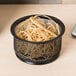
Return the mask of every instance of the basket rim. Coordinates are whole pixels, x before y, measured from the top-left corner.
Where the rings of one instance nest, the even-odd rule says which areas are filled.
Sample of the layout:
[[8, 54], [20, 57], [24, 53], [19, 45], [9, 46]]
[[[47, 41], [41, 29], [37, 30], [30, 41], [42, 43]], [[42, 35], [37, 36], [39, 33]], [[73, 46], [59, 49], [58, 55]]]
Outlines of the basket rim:
[[[23, 39], [19, 38], [16, 34], [15, 32], [15, 28], [18, 24], [32, 16], [35, 16], [36, 14], [32, 15], [30, 15], [22, 17], [16, 20], [15, 21], [12, 25], [10, 30], [11, 30], [12, 35], [16, 38], [22, 41], [31, 43], [40, 44], [51, 42], [59, 38], [63, 35], [65, 31], [65, 27], [62, 21], [59, 19], [53, 16], [47, 15], [46, 16], [50, 17], [52, 19], [57, 23], [59, 23], [57, 24], [61, 27], [61, 31], [60, 35], [59, 35], [55, 38], [51, 40], [44, 41], [40, 42], [42, 41], [38, 42], [30, 41]], [[45, 18], [45, 17], [40, 16], [40, 17]]]

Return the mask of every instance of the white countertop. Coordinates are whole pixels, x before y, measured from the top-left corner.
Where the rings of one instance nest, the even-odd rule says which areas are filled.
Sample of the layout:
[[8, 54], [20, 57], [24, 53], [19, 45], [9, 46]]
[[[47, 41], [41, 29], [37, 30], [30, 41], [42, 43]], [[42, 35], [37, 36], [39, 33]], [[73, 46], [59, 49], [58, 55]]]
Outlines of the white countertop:
[[[76, 5], [11, 5], [13, 6], [7, 5], [9, 6], [5, 5], [0, 5], [0, 76], [76, 76], [76, 38], [72, 38], [71, 33], [72, 29], [74, 25], [75, 23], [76, 25]], [[13, 22], [17, 19], [24, 16], [28, 15], [31, 14], [46, 14], [54, 16], [58, 18], [63, 21], [63, 22], [65, 25], [66, 29], [65, 33], [63, 37], [61, 53], [58, 59], [51, 63], [44, 65], [30, 65], [23, 62], [18, 59], [15, 55], [15, 53], [13, 47], [13, 37], [10, 32], [10, 27]]]

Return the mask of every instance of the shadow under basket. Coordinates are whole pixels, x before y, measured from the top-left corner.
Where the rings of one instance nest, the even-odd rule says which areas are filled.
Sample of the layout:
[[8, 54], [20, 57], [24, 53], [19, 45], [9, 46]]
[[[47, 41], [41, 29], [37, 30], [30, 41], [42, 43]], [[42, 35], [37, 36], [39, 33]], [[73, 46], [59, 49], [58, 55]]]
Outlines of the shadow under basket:
[[[15, 30], [16, 26], [21, 22], [31, 17], [31, 16], [35, 16], [33, 15], [28, 15], [30, 16], [26, 16], [19, 19], [14, 22], [11, 27], [11, 31], [14, 37], [14, 47], [16, 55], [19, 59], [27, 63], [32, 64], [36, 64], [37, 65], [42, 64], [46, 64], [51, 62], [57, 59], [60, 53], [62, 42], [62, 35], [64, 34], [65, 28], [64, 24], [58, 19], [55, 17], [47, 15], [49, 17], [55, 21], [55, 22], [59, 24], [60, 30], [60, 35], [57, 37], [51, 40], [42, 42], [35, 42], [24, 40], [20, 38], [16, 35]], [[40, 18], [46, 19], [46, 17], [40, 16]]]

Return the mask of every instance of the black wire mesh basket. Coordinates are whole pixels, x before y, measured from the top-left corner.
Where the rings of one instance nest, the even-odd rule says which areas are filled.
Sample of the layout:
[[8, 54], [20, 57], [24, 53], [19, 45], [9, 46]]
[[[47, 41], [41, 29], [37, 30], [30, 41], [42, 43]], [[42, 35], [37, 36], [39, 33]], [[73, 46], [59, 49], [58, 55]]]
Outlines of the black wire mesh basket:
[[[52, 19], [57, 23], [58, 23], [58, 24], [60, 28], [60, 35], [55, 38], [54, 39], [42, 42], [38, 42], [28, 41], [20, 38], [16, 35], [15, 30], [16, 26], [21, 22], [31, 17], [32, 16], [36, 16], [34, 15], [28, 15], [30, 16], [26, 16], [19, 19], [14, 22], [11, 27], [11, 33], [13, 34], [14, 38], [14, 47], [16, 55], [19, 59], [27, 63], [32, 64], [38, 64], [36, 65], [40, 64], [44, 64], [49, 63], [57, 59], [60, 53], [62, 42], [62, 35], [64, 34], [65, 28], [64, 24], [57, 18], [52, 16], [47, 15], [48, 17]], [[49, 19], [43, 16], [39, 16], [39, 17], [45, 19]]]

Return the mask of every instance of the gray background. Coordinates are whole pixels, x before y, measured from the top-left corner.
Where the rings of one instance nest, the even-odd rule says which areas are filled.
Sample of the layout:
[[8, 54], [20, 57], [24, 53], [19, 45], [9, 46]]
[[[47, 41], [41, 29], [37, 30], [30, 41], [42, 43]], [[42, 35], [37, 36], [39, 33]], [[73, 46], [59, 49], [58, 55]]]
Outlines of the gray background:
[[0, 0], [0, 4], [5, 4], [3, 3], [8, 4], [38, 4], [36, 3], [43, 4], [56, 4], [56, 3], [60, 4], [62, 0]]

